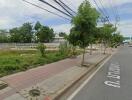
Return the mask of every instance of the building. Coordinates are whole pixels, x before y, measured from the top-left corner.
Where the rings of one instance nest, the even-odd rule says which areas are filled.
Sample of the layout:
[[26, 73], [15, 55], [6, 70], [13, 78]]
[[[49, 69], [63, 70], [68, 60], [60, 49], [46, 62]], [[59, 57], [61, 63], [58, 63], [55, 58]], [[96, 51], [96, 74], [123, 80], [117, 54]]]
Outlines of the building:
[[61, 43], [66, 42], [65, 38], [63, 37], [55, 36], [53, 42], [56, 43]]

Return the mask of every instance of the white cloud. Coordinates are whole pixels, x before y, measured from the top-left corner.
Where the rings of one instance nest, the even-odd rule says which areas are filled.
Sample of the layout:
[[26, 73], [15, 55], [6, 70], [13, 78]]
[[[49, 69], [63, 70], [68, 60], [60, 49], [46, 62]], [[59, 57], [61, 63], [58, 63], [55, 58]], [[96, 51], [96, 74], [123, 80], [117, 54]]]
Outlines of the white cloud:
[[132, 36], [132, 20], [128, 20], [124, 21], [121, 21], [118, 28], [120, 29], [118, 29], [121, 33], [122, 34], [125, 36]]
[[72, 26], [70, 25], [72, 24], [63, 24], [61, 25], [52, 26], [56, 33], [57, 31], [57, 33], [60, 32], [66, 32], [68, 35]]
[[[33, 6], [24, 2], [21, 0], [0, 0], [0, 12], [3, 12], [1, 13], [0, 14], [0, 28], [9, 28], [13, 27], [18, 26], [27, 21], [33, 22], [39, 20], [45, 22], [47, 22], [47, 20], [54, 19], [62, 20], [62, 19], [58, 17], [40, 9]], [[64, 23], [59, 25], [55, 25], [54, 22], [49, 22], [51, 23], [49, 24], [54, 28], [56, 32], [63, 31], [69, 33], [71, 26], [70, 24], [66, 24]], [[76, 11], [78, 7], [83, 0], [61, 0], [64, 2], [68, 5], [73, 9]], [[49, 10], [62, 15], [62, 14], [48, 6], [39, 2], [38, 0], [28, 0], [26, 1], [32, 2], [40, 6], [48, 9]], [[127, 3], [132, 3], [132, 0], [112, 0], [114, 5], [121, 5]], [[126, 35], [130, 34], [131, 30], [130, 26], [128, 26], [125, 28], [122, 26], [119, 27], [122, 33], [128, 34]], [[128, 13], [132, 13], [130, 7], [126, 8], [120, 8], [120, 12], [122, 13], [126, 12]], [[109, 2], [111, 1], [107, 0], [102, 0], [105, 7], [110, 7]], [[57, 4], [52, 1], [54, 0], [45, 0], [60, 8], [61, 10], [62, 8], [58, 6], [57, 5]], [[90, 0], [90, 1], [94, 7], [95, 6], [95, 2], [94, 4], [93, 0]], [[127, 21], [122, 21], [121, 19], [121, 23], [127, 23]], [[36, 15], [37, 17], [39, 19], [36, 19]], [[131, 25], [132, 25], [132, 23], [128, 23]], [[132, 22], [132, 20], [129, 21]], [[53, 25], [51, 24], [53, 23]], [[99, 1], [98, 2], [99, 4]], [[101, 5], [100, 6], [101, 8]]]

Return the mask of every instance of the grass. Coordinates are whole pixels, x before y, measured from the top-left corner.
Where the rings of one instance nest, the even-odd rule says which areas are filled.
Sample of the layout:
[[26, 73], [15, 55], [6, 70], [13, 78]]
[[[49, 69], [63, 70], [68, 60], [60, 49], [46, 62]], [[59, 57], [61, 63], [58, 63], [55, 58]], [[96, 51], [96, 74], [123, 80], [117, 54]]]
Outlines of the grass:
[[59, 54], [59, 52], [55, 51], [57, 52], [46, 52], [46, 57], [41, 57], [39, 53], [36, 51], [26, 51], [28, 50], [24, 51], [25, 50], [21, 51], [20, 50], [18, 51], [14, 51], [4, 50], [0, 50], [0, 77], [4, 77], [3, 76], [15, 73], [22, 71], [24, 71], [29, 69], [34, 68], [41, 65], [47, 64], [58, 61], [62, 59], [64, 59], [68, 57], [68, 55], [66, 54]]

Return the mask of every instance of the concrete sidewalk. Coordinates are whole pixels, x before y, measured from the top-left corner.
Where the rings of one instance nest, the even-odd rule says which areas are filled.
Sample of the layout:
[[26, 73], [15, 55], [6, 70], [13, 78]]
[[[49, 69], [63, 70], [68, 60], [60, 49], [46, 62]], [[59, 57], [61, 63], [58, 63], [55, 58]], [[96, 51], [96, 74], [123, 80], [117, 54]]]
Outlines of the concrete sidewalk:
[[[9, 87], [6, 88], [0, 91], [0, 100], [45, 100], [43, 99], [47, 96], [50, 96], [52, 100], [52, 98], [53, 98], [69, 84], [70, 84], [80, 77], [89, 70], [85, 67], [78, 67], [80, 64], [81, 59], [80, 56], [74, 59], [67, 59], [57, 62], [36, 68], [23, 72], [21, 72], [17, 74], [12, 75], [1, 78], [0, 80], [5, 82], [9, 84]], [[97, 53], [92, 54], [94, 55], [86, 55], [86, 62], [92, 65], [96, 64], [97, 63], [106, 57], [106, 55], [102, 55]], [[29, 91], [33, 89], [38, 89], [41, 94], [37, 97], [31, 97]]]

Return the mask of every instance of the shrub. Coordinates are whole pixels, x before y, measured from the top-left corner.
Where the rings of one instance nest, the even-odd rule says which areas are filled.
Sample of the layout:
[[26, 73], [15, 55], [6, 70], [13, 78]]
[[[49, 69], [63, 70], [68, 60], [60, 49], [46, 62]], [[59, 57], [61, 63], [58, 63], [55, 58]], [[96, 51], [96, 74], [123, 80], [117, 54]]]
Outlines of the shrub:
[[13, 73], [19, 70], [19, 66], [17, 65], [4, 65], [3, 67], [2, 65], [3, 71], [6, 71], [8, 73]]
[[59, 47], [59, 53], [62, 54], [67, 55], [71, 49], [71, 48], [67, 42], [63, 43], [61, 43]]
[[39, 51], [42, 57], [44, 57], [46, 54], [46, 46], [42, 43], [40, 43], [37, 48]]

